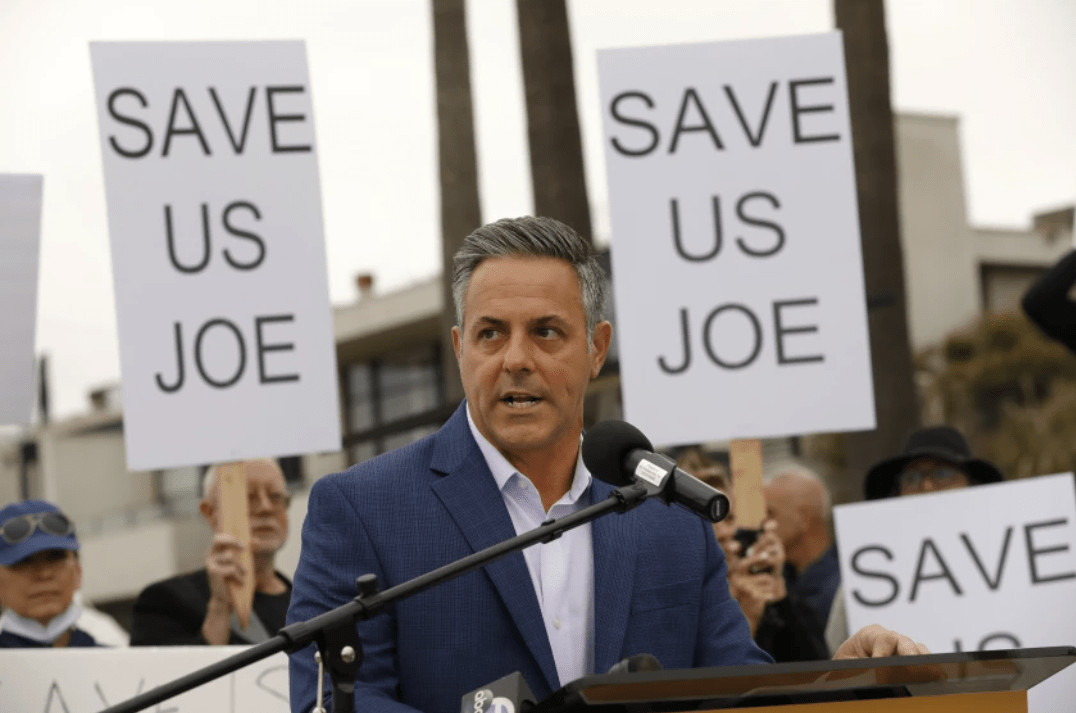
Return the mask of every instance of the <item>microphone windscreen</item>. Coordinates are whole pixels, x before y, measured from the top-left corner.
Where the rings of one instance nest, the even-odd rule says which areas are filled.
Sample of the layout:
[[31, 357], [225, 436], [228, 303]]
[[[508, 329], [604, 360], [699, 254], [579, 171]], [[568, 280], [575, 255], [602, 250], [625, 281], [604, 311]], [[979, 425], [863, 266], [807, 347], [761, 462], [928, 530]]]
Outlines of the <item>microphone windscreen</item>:
[[630, 452], [637, 449], [653, 451], [652, 443], [637, 428], [623, 421], [615, 420], [606, 420], [587, 430], [584, 436], [582, 447], [582, 456], [584, 464], [594, 477], [618, 487], [634, 482], [624, 468], [625, 459]]

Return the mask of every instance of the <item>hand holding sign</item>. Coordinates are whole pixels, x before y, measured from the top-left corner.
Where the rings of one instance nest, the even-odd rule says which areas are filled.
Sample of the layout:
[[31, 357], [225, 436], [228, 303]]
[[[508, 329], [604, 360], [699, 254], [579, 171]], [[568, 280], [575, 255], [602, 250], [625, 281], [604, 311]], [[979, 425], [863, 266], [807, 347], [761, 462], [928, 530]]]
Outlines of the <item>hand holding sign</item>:
[[243, 582], [251, 577], [251, 572], [244, 567], [242, 554], [245, 548], [240, 540], [233, 536], [224, 532], [217, 532], [206, 554], [206, 571], [210, 589], [210, 599], [207, 605], [207, 615], [201, 630], [202, 635], [208, 644], [221, 645], [229, 643], [231, 614], [236, 608], [237, 594], [241, 594]]

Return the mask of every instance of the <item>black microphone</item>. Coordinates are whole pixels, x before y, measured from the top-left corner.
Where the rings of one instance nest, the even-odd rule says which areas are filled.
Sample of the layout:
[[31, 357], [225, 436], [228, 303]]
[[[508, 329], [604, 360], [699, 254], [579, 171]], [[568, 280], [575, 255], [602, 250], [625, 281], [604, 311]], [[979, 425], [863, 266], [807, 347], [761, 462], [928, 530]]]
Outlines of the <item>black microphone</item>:
[[583, 462], [592, 475], [617, 487], [637, 483], [644, 484], [651, 496], [655, 495], [667, 504], [676, 503], [696, 513], [711, 522], [720, 522], [729, 512], [729, 500], [724, 494], [677, 467], [672, 459], [653, 452], [652, 444], [637, 428], [623, 421], [609, 420], [597, 424], [586, 431], [582, 447]]

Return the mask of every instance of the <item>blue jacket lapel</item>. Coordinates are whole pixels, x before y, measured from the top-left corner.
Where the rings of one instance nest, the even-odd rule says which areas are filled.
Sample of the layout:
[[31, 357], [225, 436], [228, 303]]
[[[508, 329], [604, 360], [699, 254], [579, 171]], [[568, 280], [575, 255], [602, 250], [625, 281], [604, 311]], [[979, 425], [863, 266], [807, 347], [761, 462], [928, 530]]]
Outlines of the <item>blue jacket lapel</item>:
[[[630, 609], [631, 594], [633, 590], [636, 555], [636, 531], [629, 525], [633, 513], [607, 515], [592, 522], [592, 536], [594, 555], [595, 673], [603, 673], [620, 660]], [[614, 490], [612, 486], [594, 478], [591, 489], [594, 504], [603, 500]]]
[[[515, 536], [515, 530], [496, 483], [470, 431], [463, 403], [437, 435], [437, 442], [431, 462], [431, 469], [445, 476], [434, 483], [433, 490], [461, 531], [473, 551], [477, 552]], [[516, 552], [487, 565], [484, 569], [504, 603], [530, 652], [536, 660], [552, 691], [559, 687], [557, 671], [539, 605], [522, 552]]]

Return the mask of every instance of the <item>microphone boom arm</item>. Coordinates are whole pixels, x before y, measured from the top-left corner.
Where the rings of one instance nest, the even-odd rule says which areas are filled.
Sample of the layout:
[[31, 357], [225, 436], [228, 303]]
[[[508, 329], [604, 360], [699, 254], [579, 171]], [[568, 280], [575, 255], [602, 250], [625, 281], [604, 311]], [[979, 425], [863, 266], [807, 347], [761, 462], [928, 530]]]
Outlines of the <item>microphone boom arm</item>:
[[643, 503], [651, 494], [642, 484], [629, 484], [615, 489], [606, 499], [564, 517], [546, 522], [538, 527], [398, 585], [379, 592], [376, 575], [366, 574], [357, 579], [359, 595], [349, 602], [310, 619], [286, 626], [274, 637], [241, 652], [105, 709], [102, 713], [135, 713], [280, 652], [294, 653], [315, 641], [332, 680], [334, 713], [350, 713], [353, 709], [354, 679], [362, 660], [361, 644], [354, 626], [358, 621], [370, 619], [386, 606], [479, 568], [504, 556], [538, 543], [546, 543], [556, 539], [566, 532], [611, 512], [624, 513]]

